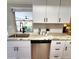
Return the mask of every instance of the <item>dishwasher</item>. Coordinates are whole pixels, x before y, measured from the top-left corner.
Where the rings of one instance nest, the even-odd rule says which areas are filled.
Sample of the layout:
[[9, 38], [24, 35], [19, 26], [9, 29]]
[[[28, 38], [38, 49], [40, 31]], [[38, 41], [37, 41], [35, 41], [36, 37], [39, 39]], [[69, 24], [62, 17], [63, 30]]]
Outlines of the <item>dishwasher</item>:
[[49, 56], [50, 52], [49, 54], [50, 50], [50, 46], [51, 40], [31, 40], [32, 46], [32, 59], [49, 59]]

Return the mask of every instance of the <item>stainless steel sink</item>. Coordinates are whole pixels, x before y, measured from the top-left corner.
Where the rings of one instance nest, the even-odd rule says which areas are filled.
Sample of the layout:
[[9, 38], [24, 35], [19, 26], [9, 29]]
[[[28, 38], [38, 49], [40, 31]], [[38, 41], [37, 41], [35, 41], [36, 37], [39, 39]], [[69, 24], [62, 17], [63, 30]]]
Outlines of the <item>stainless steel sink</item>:
[[20, 38], [18, 37], [25, 38], [26, 38], [30, 36], [30, 34], [15, 34], [11, 35], [8, 37], [13, 37]]

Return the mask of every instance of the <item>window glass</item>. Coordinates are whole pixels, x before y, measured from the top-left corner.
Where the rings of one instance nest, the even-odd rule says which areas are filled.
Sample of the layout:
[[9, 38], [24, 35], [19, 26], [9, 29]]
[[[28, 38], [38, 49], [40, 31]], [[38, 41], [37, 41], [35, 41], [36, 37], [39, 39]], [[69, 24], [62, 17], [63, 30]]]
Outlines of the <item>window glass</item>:
[[18, 32], [22, 32], [23, 30], [24, 27], [24, 31], [27, 32], [32, 32], [32, 12], [15, 12], [16, 23], [17, 29]]

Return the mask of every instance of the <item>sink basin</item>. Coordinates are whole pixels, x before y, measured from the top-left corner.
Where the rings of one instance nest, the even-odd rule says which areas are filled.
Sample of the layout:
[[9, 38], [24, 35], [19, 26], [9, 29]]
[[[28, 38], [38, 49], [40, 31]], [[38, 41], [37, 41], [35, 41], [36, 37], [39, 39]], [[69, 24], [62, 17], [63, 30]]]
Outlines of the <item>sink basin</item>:
[[20, 37], [23, 38], [21, 37], [26, 38], [30, 36], [31, 35], [27, 34], [15, 34], [8, 36], [10, 37], [14, 37], [18, 38]]

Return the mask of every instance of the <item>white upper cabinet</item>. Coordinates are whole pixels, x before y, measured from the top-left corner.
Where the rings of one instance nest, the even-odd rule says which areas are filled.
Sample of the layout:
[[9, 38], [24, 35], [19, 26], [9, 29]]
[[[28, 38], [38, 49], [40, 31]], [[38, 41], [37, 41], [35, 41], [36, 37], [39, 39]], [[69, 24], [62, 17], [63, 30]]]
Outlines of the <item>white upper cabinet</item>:
[[58, 21], [58, 13], [59, 5], [60, 1], [58, 0], [33, 0], [33, 17], [34, 23], [57, 23]]
[[61, 0], [60, 13], [59, 18], [61, 18], [61, 22], [64, 23], [69, 23], [70, 22], [71, 12], [71, 0]]
[[57, 20], [59, 20], [58, 16], [59, 8], [60, 0], [47, 0], [47, 19], [48, 23], [58, 23], [59, 21]]
[[33, 17], [34, 23], [69, 23], [70, 22], [71, 12], [71, 1], [69, 0], [33, 0]]
[[34, 23], [43, 23], [45, 18], [46, 8], [46, 0], [33, 0], [33, 19]]

